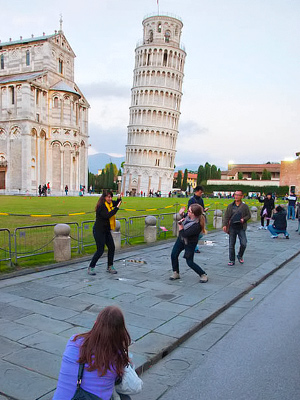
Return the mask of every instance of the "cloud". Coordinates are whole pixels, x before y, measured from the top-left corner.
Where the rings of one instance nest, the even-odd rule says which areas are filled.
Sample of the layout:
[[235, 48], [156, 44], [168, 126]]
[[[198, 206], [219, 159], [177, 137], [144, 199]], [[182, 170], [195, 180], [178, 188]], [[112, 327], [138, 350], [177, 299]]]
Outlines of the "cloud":
[[91, 123], [89, 125], [89, 143], [95, 152], [114, 154], [114, 153], [124, 155], [125, 153], [125, 146], [127, 138], [127, 130], [119, 126], [104, 128], [99, 124]]
[[128, 99], [131, 95], [130, 90], [130, 86], [120, 85], [115, 82], [95, 82], [87, 84], [85, 83], [79, 84], [80, 89], [84, 95], [87, 99], [96, 98], [124, 98]]
[[208, 133], [209, 132], [208, 128], [206, 128], [202, 126], [195, 121], [191, 120], [184, 120], [184, 119], [180, 122], [179, 127], [179, 135], [182, 137], [190, 137], [190, 135], [203, 135]]

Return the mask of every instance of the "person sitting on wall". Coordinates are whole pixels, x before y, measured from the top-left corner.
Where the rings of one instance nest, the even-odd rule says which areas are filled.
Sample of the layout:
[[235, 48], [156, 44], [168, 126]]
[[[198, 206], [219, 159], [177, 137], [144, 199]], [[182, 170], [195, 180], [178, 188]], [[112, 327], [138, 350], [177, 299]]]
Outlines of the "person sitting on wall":
[[287, 227], [287, 214], [283, 207], [279, 206], [277, 206], [273, 215], [272, 219], [274, 219], [274, 221], [273, 225], [269, 225], [268, 228], [271, 234], [271, 238], [275, 239], [276, 238], [277, 238], [279, 234], [283, 233], [286, 239], [289, 239], [289, 234], [286, 229]]

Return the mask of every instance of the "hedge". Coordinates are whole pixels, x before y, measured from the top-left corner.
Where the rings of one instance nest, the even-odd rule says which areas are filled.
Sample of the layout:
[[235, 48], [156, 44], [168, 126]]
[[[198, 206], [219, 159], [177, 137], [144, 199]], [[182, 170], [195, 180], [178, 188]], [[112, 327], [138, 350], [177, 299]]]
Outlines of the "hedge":
[[249, 192], [259, 192], [264, 193], [266, 194], [270, 192], [272, 193], [276, 193], [277, 196], [285, 196], [288, 192], [289, 194], [289, 186], [264, 186], [260, 187], [248, 185], [243, 185], [233, 184], [231, 185], [203, 185], [204, 189], [204, 191], [206, 195], [211, 194], [215, 191], [222, 192], [229, 192], [238, 190], [242, 190], [244, 194], [248, 193]]

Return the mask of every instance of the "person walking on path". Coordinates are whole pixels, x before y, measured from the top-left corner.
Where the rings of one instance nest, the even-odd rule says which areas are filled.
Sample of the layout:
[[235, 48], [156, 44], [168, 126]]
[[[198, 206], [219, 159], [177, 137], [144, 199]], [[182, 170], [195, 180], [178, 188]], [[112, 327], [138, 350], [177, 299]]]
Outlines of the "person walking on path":
[[288, 208], [287, 219], [290, 219], [295, 220], [295, 208], [297, 199], [297, 195], [296, 197], [295, 193], [291, 192], [289, 196], [287, 197], [288, 203]]
[[242, 264], [244, 263], [243, 257], [247, 244], [246, 232], [247, 226], [247, 222], [251, 217], [250, 211], [248, 206], [243, 202], [242, 203], [243, 194], [241, 190], [237, 190], [234, 194], [234, 202], [228, 205], [224, 215], [223, 224], [223, 231], [229, 234], [229, 260], [228, 265], [232, 267], [235, 263], [235, 251], [236, 237], [238, 236], [240, 243], [240, 247], [237, 256], [238, 261]]
[[[77, 380], [79, 365], [84, 363], [84, 370], [81, 384], [81, 388], [92, 394], [97, 396], [103, 400], [110, 400], [114, 389], [116, 379], [122, 376], [125, 368], [130, 362], [128, 350], [131, 341], [130, 336], [126, 328], [122, 311], [118, 307], [112, 306], [108, 306], [101, 311], [96, 320], [92, 329], [88, 332], [72, 336], [67, 343], [63, 356], [56, 390], [54, 394], [53, 400], [71, 400], [75, 393], [77, 386]], [[121, 399], [130, 399], [129, 396], [120, 394]]]
[[297, 213], [298, 223], [298, 227], [296, 231], [297, 232], [300, 234], [300, 202], [298, 202], [297, 205]]
[[[274, 200], [272, 197], [272, 193], [268, 193], [266, 197], [259, 197], [258, 199], [260, 203], [263, 203], [263, 206], [260, 214], [261, 218], [261, 226], [258, 228], [261, 229], [268, 229], [269, 224], [272, 214], [272, 212], [275, 207]], [[266, 227], [264, 227], [264, 219], [266, 219]]]
[[69, 191], [68, 186], [67, 184], [65, 187], [65, 191], [66, 197], [68, 194], [68, 189]]
[[277, 238], [279, 234], [283, 233], [286, 239], [289, 239], [289, 234], [286, 229], [287, 227], [287, 214], [285, 210], [281, 206], [277, 206], [273, 215], [272, 219], [274, 219], [274, 223], [273, 224], [268, 226], [268, 229], [271, 234], [271, 236], [273, 239]]
[[88, 274], [92, 275], [96, 275], [95, 268], [96, 263], [102, 255], [104, 251], [104, 246], [106, 245], [108, 249], [108, 257], [107, 272], [114, 274], [118, 273], [113, 266], [114, 255], [115, 251], [115, 247], [111, 231], [115, 229], [116, 223], [115, 215], [118, 211], [122, 201], [120, 197], [116, 201], [112, 201], [113, 193], [109, 191], [103, 191], [102, 195], [99, 199], [95, 208], [96, 214], [96, 220], [93, 229], [93, 233], [96, 243], [97, 249], [92, 259], [88, 268]]
[[179, 231], [179, 235], [172, 249], [171, 258], [173, 273], [169, 280], [175, 280], [180, 279], [179, 270], [179, 260], [178, 260], [180, 253], [184, 250], [184, 257], [188, 266], [196, 272], [200, 277], [200, 283], [206, 283], [208, 279], [206, 272], [198, 265], [193, 260], [194, 257], [195, 247], [198, 241], [199, 234], [205, 231], [205, 219], [202, 207], [198, 204], [193, 204], [189, 206], [187, 214], [184, 213], [185, 207], [180, 209], [179, 213], [183, 218], [178, 223]]
[[[203, 186], [199, 186], [196, 186], [194, 190], [194, 195], [189, 199], [188, 204], [188, 209], [191, 204], [199, 204], [203, 209], [205, 213], [209, 208], [205, 208], [204, 203], [202, 196], [204, 192], [204, 190]], [[200, 253], [199, 247], [197, 242], [197, 244], [195, 250], [196, 253]], [[203, 234], [200, 233], [198, 240], [200, 240], [203, 235]]]

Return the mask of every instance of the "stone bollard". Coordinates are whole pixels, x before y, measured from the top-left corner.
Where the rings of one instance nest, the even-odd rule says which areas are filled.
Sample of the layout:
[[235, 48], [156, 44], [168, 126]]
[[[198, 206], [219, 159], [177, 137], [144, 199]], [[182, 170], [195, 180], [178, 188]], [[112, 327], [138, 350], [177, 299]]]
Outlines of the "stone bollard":
[[252, 206], [250, 210], [251, 214], [251, 220], [253, 221], [257, 221], [258, 208], [256, 206]]
[[222, 210], [216, 209], [214, 212], [213, 223], [213, 227], [216, 229], [221, 229], [223, 225], [222, 218], [223, 220], [222, 215], [223, 215]]
[[157, 236], [156, 217], [152, 216], [147, 216], [145, 219], [144, 238], [145, 242], [148, 243], [152, 243], [156, 241]]
[[183, 218], [182, 217], [179, 213], [177, 213], [173, 215], [173, 221], [172, 230], [173, 236], [178, 236], [179, 232], [178, 225], [178, 221]]
[[54, 228], [54, 232], [55, 236], [54, 241], [54, 257], [55, 261], [59, 262], [63, 261], [67, 261], [71, 259], [71, 242], [70, 233], [71, 229], [69, 225], [65, 224], [57, 224]]
[[121, 234], [120, 230], [121, 226], [120, 222], [117, 219], [116, 221], [116, 225], [115, 230], [111, 232], [114, 242], [116, 251], [121, 249]]

